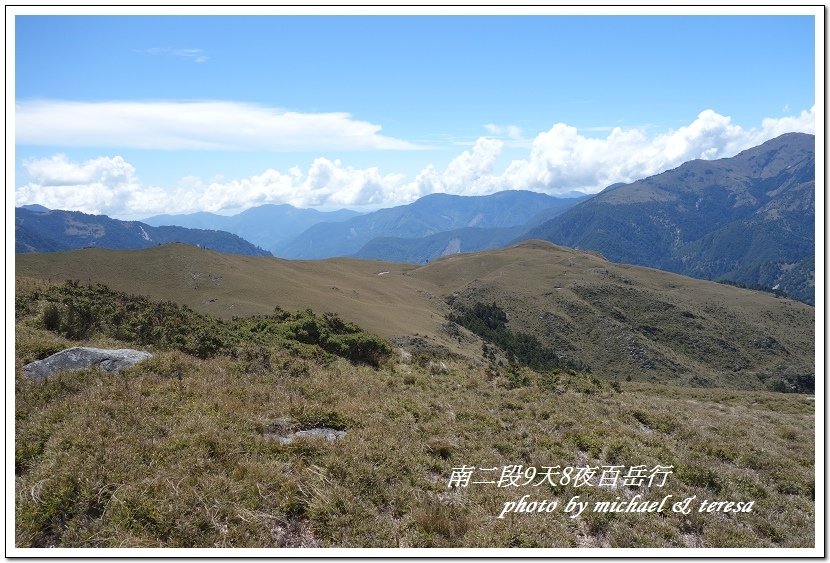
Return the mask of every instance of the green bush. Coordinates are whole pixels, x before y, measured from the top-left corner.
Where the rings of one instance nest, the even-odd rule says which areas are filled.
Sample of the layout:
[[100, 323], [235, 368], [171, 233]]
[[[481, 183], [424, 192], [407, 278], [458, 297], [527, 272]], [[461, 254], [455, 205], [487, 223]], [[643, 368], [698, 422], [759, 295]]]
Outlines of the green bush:
[[501, 348], [510, 360], [521, 363], [538, 371], [566, 368], [590, 372], [589, 366], [583, 364], [577, 360], [561, 357], [553, 349], [543, 345], [536, 337], [528, 333], [512, 331], [507, 326], [508, 321], [507, 314], [495, 303], [487, 305], [477, 301], [472, 307], [467, 307], [457, 301], [452, 301], [454, 312], [448, 315], [448, 320], [466, 328], [483, 339]]
[[65, 322], [62, 325], [62, 331], [67, 338], [75, 340], [79, 340], [87, 338], [91, 333], [95, 326], [95, 315], [90, 305], [83, 302], [70, 301], [67, 305], [66, 316]]
[[60, 331], [61, 321], [61, 314], [58, 305], [54, 303], [48, 303], [44, 309], [42, 320], [44, 328], [51, 331], [56, 332]]
[[680, 480], [689, 485], [710, 489], [715, 492], [720, 492], [722, 487], [718, 475], [710, 468], [698, 466], [681, 466], [675, 470]]
[[391, 353], [391, 348], [387, 342], [376, 335], [361, 332], [357, 333], [329, 336], [320, 345], [327, 351], [356, 363], [364, 363], [378, 368], [383, 360]]
[[86, 286], [70, 281], [42, 292], [18, 298], [22, 319], [38, 310], [35, 305], [43, 301], [40, 325], [73, 340], [90, 339], [94, 334], [167, 350], [177, 350], [204, 359], [223, 355], [237, 357], [249, 346], [277, 349], [292, 348], [292, 342], [314, 346], [325, 353], [337, 355], [356, 363], [363, 363], [377, 367], [391, 352], [391, 346], [380, 337], [370, 334], [330, 313], [319, 316], [309, 309], [292, 314], [276, 308], [273, 315], [234, 319], [227, 321], [199, 313], [170, 301], [160, 302], [111, 290], [104, 285]]

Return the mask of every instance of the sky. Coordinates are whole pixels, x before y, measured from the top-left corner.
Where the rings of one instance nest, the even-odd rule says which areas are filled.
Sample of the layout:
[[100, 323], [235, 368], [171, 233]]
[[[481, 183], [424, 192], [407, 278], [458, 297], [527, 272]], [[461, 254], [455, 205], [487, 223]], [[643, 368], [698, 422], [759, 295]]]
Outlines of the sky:
[[690, 159], [727, 157], [789, 131], [816, 132], [815, 22], [813, 16], [356, 16], [17, 16], [14, 22], [15, 202], [136, 219], [158, 214], [208, 211], [228, 214], [266, 203], [287, 203], [300, 207], [369, 209], [404, 204], [433, 192], [478, 196], [506, 189], [527, 189], [552, 194], [595, 193], [616, 182], [629, 182], [673, 168]]

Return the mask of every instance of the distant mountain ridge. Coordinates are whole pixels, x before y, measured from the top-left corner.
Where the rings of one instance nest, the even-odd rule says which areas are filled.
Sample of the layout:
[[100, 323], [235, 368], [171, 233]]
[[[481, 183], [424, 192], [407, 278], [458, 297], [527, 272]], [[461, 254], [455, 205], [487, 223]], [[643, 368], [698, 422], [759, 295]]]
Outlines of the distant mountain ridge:
[[143, 219], [144, 223], [154, 226], [171, 225], [190, 228], [221, 230], [235, 234], [256, 245], [272, 251], [279, 245], [291, 239], [316, 224], [326, 222], [339, 222], [358, 216], [359, 212], [346, 209], [328, 212], [324, 212], [313, 209], [298, 208], [287, 204], [267, 204], [251, 208], [234, 215], [226, 216], [205, 212], [177, 215], [159, 215]]
[[[318, 259], [345, 256], [422, 264], [445, 255], [497, 248], [535, 238], [578, 249], [597, 251], [613, 262], [630, 263], [746, 287], [772, 289], [808, 303], [815, 303], [815, 136], [791, 132], [727, 159], [690, 161], [672, 170], [627, 184], [617, 183], [590, 198], [557, 198], [533, 191], [509, 190], [485, 196], [427, 195], [412, 203], [361, 215], [349, 210], [323, 212], [284, 205], [263, 205], [229, 217], [206, 213], [155, 216], [146, 220], [158, 225], [175, 222], [202, 228], [190, 229], [179, 226], [156, 226], [29, 205], [16, 209], [16, 250], [49, 252], [89, 246], [112, 248], [140, 248], [177, 240], [226, 252], [256, 255], [270, 254], [240, 237], [247, 238], [288, 259]], [[235, 234], [205, 228], [231, 228]]]
[[[504, 247], [529, 230], [564, 212], [569, 206], [558, 206], [542, 210], [525, 223], [511, 227], [493, 227], [489, 228], [467, 227], [445, 231], [418, 238], [388, 237], [379, 237], [371, 240], [352, 256], [358, 258], [423, 264], [435, 259], [453, 254], [475, 252]], [[568, 198], [572, 206], [590, 196]]]
[[[568, 208], [578, 200], [571, 198], [557, 198], [541, 193], [519, 190], [508, 190], [485, 196], [462, 196], [446, 194], [432, 194], [425, 196], [410, 204], [380, 210], [337, 223], [324, 223], [313, 226], [288, 243], [277, 247], [274, 253], [279, 257], [294, 259], [318, 259], [339, 256], [350, 256], [360, 252], [364, 245], [375, 239], [393, 237], [397, 239], [416, 239], [458, 229], [475, 228], [484, 229], [491, 228], [502, 229], [523, 225], [540, 213], [550, 210]], [[390, 259], [385, 255], [375, 258]]]
[[734, 157], [708, 161], [694, 160], [666, 172], [625, 185], [614, 185], [515, 240], [541, 239], [578, 249], [599, 251], [611, 261], [648, 266], [701, 278], [727, 281], [741, 285], [772, 288], [809, 303], [814, 303], [815, 205], [815, 137], [804, 133], [789, 133], [742, 152]]
[[155, 227], [136, 221], [122, 221], [103, 215], [90, 215], [75, 211], [49, 210], [41, 205], [15, 208], [15, 249], [16, 253], [39, 252], [54, 252], [89, 247], [117, 249], [140, 249], [173, 242], [182, 242], [225, 253], [255, 256], [270, 256], [270, 253], [233, 234], [217, 230], [191, 229], [173, 226]]
[[525, 231], [524, 226], [498, 228], [481, 228], [469, 227], [442, 232], [418, 238], [380, 237], [371, 240], [352, 256], [356, 258], [423, 264], [440, 257], [454, 254], [472, 252], [505, 246]]

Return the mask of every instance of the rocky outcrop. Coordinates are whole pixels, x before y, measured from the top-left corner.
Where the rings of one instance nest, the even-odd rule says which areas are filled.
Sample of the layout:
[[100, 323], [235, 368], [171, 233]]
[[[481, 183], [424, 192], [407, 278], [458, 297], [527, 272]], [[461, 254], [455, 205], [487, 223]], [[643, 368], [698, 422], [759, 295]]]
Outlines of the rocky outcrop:
[[97, 367], [109, 372], [115, 372], [149, 358], [153, 355], [147, 352], [129, 349], [105, 349], [85, 347], [74, 347], [54, 354], [44, 359], [27, 364], [23, 369], [26, 376], [33, 378], [42, 378], [60, 371], [76, 371], [91, 367]]

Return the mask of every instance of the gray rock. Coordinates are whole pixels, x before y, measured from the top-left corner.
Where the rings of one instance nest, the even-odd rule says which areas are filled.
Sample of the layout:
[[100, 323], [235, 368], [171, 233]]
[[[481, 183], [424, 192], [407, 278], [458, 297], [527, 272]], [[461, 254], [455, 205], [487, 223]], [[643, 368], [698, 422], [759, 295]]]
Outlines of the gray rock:
[[74, 347], [54, 354], [44, 359], [27, 364], [23, 369], [26, 376], [34, 378], [42, 378], [60, 371], [76, 371], [91, 367], [97, 367], [109, 372], [116, 372], [123, 368], [128, 367], [152, 357], [151, 353], [129, 349], [105, 349], [85, 347]]
[[273, 434], [267, 436], [283, 444], [291, 444], [295, 439], [302, 438], [323, 438], [331, 442], [337, 441], [346, 435], [346, 431], [337, 430], [325, 427], [315, 428], [297, 431], [287, 435], [288, 436], [282, 436]]

